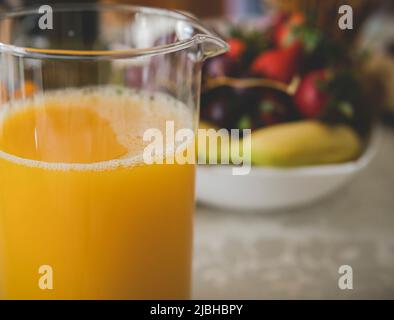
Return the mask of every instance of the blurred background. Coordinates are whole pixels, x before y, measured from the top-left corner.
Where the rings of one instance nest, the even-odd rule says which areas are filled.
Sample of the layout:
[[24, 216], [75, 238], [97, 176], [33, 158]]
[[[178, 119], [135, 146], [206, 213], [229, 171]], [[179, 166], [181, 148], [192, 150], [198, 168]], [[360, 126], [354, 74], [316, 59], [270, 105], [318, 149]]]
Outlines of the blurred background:
[[[159, 7], [187, 11], [202, 19], [231, 44], [230, 53], [205, 64], [200, 118], [207, 127], [250, 128], [262, 135], [270, 128], [286, 128], [280, 139], [271, 142], [273, 146], [293, 145], [304, 128], [288, 129], [288, 123], [316, 121], [345, 126], [348, 134], [319, 137], [308, 133], [314, 146], [309, 150], [301, 142], [298, 154], [289, 155], [275, 163], [259, 159], [253, 163], [253, 168], [261, 169], [259, 181], [242, 179], [221, 181], [214, 169], [198, 168], [194, 277], [194, 298], [222, 299], [295, 298], [351, 299], [364, 298], [394, 298], [394, 200], [391, 193], [394, 188], [393, 160], [394, 156], [394, 2], [390, 0], [218, 0], [209, 2], [197, 0], [110, 0], [89, 2], [111, 2]], [[344, 31], [338, 28], [338, 9], [343, 3], [353, 7], [353, 29]], [[338, 289], [339, 269], [341, 265], [351, 265], [354, 273], [354, 290]], [[49, 4], [63, 1], [0, 0], [1, 10], [28, 4]], [[316, 169], [303, 176], [286, 171], [282, 167], [312, 166]], [[285, 53], [287, 47], [296, 48], [299, 40], [303, 46], [303, 53], [292, 56], [293, 61]], [[260, 207], [243, 210], [257, 199], [265, 199]], [[329, 93], [327, 98], [323, 93], [319, 83], [327, 80]], [[330, 171], [319, 172], [321, 163], [333, 165]], [[330, 99], [333, 103], [322, 111], [321, 101]], [[265, 173], [267, 167], [276, 170]], [[251, 79], [259, 84], [249, 85]], [[356, 139], [348, 141], [349, 134]], [[294, 180], [294, 176], [301, 176], [300, 180]]]
[[[346, 1], [336, 0], [323, 1], [313, 0], [221, 0], [213, 1], [209, 4], [196, 0], [85, 0], [84, 2], [118, 3], [160, 7], [186, 11], [206, 20], [210, 21], [224, 18], [233, 22], [241, 21], [245, 23], [268, 14], [273, 11], [285, 12], [306, 11], [313, 12], [316, 16], [316, 25], [331, 37], [345, 41], [350, 46], [356, 38], [363, 47], [367, 48], [373, 57], [371, 59], [371, 71], [380, 77], [389, 80], [379, 84], [383, 87], [382, 104], [383, 108], [384, 120], [389, 123], [394, 121], [394, 96], [392, 88], [393, 74], [393, 21], [394, 3], [390, 0], [350, 0]], [[354, 30], [343, 32], [336, 25], [338, 18], [338, 7], [343, 4], [350, 4], [354, 11]], [[61, 3], [65, 1], [51, 0], [44, 1], [34, 0], [0, 0], [0, 6], [4, 9], [17, 7], [25, 5]]]

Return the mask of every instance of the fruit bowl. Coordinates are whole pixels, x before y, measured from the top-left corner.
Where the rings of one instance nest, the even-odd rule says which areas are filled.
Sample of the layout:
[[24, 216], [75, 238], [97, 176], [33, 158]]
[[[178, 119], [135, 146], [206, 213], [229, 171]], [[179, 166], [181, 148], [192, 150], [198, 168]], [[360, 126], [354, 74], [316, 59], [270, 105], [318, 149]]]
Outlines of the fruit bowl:
[[[247, 24], [222, 21], [213, 26], [229, 43], [229, 52], [205, 63], [203, 70], [200, 122], [200, 127], [218, 130], [222, 128], [229, 132], [234, 129], [250, 131], [251, 145], [250, 152], [252, 168], [250, 174], [245, 176], [233, 176], [231, 166], [199, 166], [197, 170], [197, 200], [206, 204], [229, 209], [248, 209], [252, 210], [281, 209], [309, 204], [328, 195], [347, 183], [370, 162], [376, 150], [376, 138], [371, 138], [374, 121], [379, 104], [379, 92], [363, 72], [365, 61], [352, 44], [331, 39], [313, 20], [313, 16], [303, 12], [277, 12]], [[198, 148], [198, 156], [206, 159], [211, 158], [220, 160], [222, 151], [213, 152]], [[222, 150], [233, 150], [231, 143]], [[242, 133], [241, 139], [249, 135]]]
[[341, 164], [302, 167], [287, 169], [282, 168], [252, 167], [250, 174], [243, 176], [232, 176], [232, 166], [219, 165], [215, 166], [198, 166], [197, 171], [196, 197], [198, 202], [207, 205], [233, 210], [276, 210], [304, 206], [330, 195], [351, 181], [353, 177], [364, 169], [370, 162], [375, 155], [379, 139], [379, 133], [375, 132], [367, 148], [361, 157], [354, 161]]

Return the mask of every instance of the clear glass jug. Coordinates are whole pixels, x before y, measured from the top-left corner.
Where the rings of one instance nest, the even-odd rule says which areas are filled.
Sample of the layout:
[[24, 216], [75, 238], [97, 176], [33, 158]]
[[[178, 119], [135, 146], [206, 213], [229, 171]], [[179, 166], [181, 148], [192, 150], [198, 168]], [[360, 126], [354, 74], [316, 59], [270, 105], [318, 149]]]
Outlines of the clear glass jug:
[[144, 164], [140, 157], [145, 145], [142, 137], [145, 130], [152, 128], [164, 129], [164, 124], [171, 120], [177, 128], [197, 129], [202, 62], [207, 58], [225, 52], [228, 45], [193, 18], [178, 12], [149, 8], [119, 5], [69, 4], [31, 8], [2, 14], [0, 20], [0, 299], [186, 299], [190, 297], [191, 283], [192, 233], [194, 202], [194, 166], [190, 164]]

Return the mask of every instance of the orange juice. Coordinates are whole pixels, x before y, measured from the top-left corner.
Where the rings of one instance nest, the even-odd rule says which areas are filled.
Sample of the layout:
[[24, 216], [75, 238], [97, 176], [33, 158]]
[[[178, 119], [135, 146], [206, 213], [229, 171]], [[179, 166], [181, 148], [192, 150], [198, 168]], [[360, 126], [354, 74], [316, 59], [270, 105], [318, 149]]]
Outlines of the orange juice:
[[[114, 88], [93, 88], [82, 90], [73, 89], [53, 92], [10, 108], [5, 107], [0, 118], [0, 299], [189, 299], [191, 268], [192, 224], [194, 201], [194, 167], [190, 165], [146, 165], [141, 161], [144, 144], [142, 137], [144, 130], [151, 128], [163, 129], [166, 120], [173, 120], [178, 128], [191, 126], [190, 112], [184, 105], [165, 95], [153, 95], [118, 90]], [[52, 269], [51, 287], [39, 286], [43, 276], [40, 266], [48, 266]]]

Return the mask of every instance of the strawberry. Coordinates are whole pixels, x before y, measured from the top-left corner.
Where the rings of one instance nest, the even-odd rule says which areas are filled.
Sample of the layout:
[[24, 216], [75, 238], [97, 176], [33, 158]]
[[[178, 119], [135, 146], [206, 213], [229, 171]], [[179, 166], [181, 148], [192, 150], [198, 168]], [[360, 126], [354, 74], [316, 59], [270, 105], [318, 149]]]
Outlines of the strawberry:
[[329, 80], [329, 73], [326, 69], [322, 69], [309, 72], [303, 78], [298, 88], [294, 97], [294, 102], [297, 108], [301, 114], [307, 117], [315, 117], [321, 114], [328, 102], [329, 98], [328, 94], [324, 92], [319, 84], [323, 84]]
[[228, 52], [225, 54], [230, 58], [236, 60], [240, 59], [241, 57], [244, 53], [246, 49], [246, 45], [245, 44], [242, 40], [236, 38], [232, 38], [228, 40], [227, 41], [227, 42], [230, 48]]
[[251, 67], [251, 72], [255, 75], [283, 82], [289, 82], [292, 78], [296, 72], [298, 67], [297, 63], [300, 56], [300, 51], [298, 47], [294, 45], [287, 48], [273, 49], [265, 51], [256, 58]]
[[280, 23], [275, 27], [273, 37], [274, 42], [276, 46], [280, 48], [287, 47], [295, 43], [299, 46], [302, 46], [302, 42], [297, 37], [294, 33], [294, 28], [301, 25], [305, 22], [305, 15], [299, 12], [296, 12], [291, 14], [289, 18], [285, 21]]

